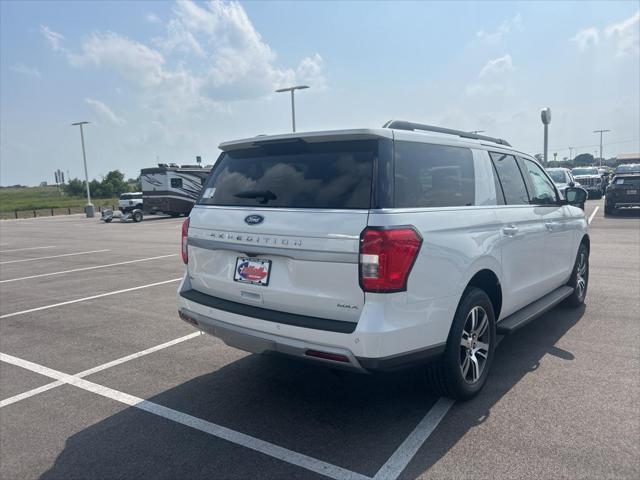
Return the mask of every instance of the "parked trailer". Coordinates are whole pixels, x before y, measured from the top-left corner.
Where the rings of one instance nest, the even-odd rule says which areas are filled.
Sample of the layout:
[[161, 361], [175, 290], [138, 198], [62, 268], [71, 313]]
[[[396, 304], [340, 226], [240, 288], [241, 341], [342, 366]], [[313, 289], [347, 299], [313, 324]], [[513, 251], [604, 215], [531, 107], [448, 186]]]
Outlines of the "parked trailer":
[[144, 213], [149, 214], [162, 213], [173, 216], [178, 216], [182, 214], [188, 215], [199, 196], [203, 185], [211, 170], [211, 166], [189, 165], [166, 164], [160, 163], [157, 167], [141, 169], [141, 177], [143, 204]]

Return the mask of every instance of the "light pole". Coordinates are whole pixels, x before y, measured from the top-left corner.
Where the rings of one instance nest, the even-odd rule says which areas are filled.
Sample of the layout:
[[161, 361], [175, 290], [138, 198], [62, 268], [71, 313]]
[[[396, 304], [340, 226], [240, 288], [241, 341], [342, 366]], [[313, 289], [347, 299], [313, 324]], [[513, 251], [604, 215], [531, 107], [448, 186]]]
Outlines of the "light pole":
[[570, 150], [569, 161], [570, 163], [572, 160], [572, 153], [573, 147], [570, 146], [569, 149]]
[[541, 119], [544, 126], [544, 137], [543, 158], [545, 167], [548, 163], [548, 126], [551, 120], [551, 111], [549, 107], [541, 109]]
[[90, 193], [87, 165], [86, 158], [85, 146], [83, 132], [83, 125], [89, 124], [91, 122], [84, 121], [71, 124], [73, 126], [79, 126], [80, 128], [81, 141], [83, 157], [84, 165], [85, 178], [87, 198], [87, 203], [85, 207], [86, 218], [94, 218], [94, 207], [92, 203], [91, 204]]
[[600, 149], [599, 147], [600, 155], [600, 166], [602, 166], [603, 156], [603, 133], [607, 132], [611, 132], [611, 130], [605, 129], [601, 130], [596, 130], [592, 132], [595, 133], [599, 133], [600, 135]]
[[295, 101], [294, 94], [295, 90], [298, 90], [310, 88], [309, 86], [305, 85], [300, 85], [284, 88], [278, 89], [275, 91], [276, 93], [287, 92], [291, 92], [291, 99], [292, 121], [292, 128], [293, 132], [296, 132], [295, 115]]

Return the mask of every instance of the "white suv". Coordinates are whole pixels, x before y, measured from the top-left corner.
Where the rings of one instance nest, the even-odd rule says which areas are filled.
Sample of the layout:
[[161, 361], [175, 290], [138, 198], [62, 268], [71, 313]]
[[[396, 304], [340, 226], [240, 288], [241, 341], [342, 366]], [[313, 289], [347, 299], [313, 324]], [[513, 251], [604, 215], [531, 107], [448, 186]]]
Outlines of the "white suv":
[[512, 149], [505, 140], [395, 120], [378, 129], [343, 130], [256, 137], [221, 144], [222, 153], [182, 231], [182, 253], [187, 269], [179, 290], [179, 314], [182, 319], [240, 349], [252, 352], [276, 352], [360, 371], [387, 370], [423, 363], [432, 386], [444, 395], [463, 399], [472, 397], [484, 386], [492, 362], [497, 334], [512, 332], [563, 300], [573, 306], [582, 305], [587, 291], [589, 243], [587, 220], [578, 205], [584, 204], [586, 191], [569, 187], [564, 200], [544, 170], [532, 157]]

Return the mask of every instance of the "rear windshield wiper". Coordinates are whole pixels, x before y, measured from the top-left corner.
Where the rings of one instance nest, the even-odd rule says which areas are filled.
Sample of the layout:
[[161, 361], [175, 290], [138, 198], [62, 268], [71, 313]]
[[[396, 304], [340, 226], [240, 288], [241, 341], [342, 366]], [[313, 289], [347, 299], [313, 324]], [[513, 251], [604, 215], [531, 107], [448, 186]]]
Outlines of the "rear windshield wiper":
[[277, 199], [277, 197], [272, 191], [268, 190], [257, 191], [251, 190], [253, 191], [242, 191], [233, 195], [238, 198], [252, 199], [256, 199], [260, 198], [260, 204], [264, 204], [268, 203], [268, 201]]

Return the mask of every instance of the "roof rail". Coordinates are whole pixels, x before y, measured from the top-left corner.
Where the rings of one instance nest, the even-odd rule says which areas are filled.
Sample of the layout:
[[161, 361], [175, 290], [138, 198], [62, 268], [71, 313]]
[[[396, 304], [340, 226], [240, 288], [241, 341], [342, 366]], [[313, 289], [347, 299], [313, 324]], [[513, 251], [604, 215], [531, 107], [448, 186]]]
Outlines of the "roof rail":
[[384, 124], [382, 128], [387, 128], [394, 129], [415, 131], [415, 130], [435, 132], [445, 134], [455, 135], [460, 137], [487, 141], [511, 147], [510, 143], [503, 139], [480, 135], [474, 133], [434, 126], [399, 120], [390, 120]]

